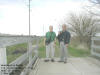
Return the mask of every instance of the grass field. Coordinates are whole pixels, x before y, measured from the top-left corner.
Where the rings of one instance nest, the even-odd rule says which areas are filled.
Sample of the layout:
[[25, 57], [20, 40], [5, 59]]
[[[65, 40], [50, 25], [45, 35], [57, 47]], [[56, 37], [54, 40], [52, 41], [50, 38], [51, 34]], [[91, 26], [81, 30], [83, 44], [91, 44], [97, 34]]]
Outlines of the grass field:
[[26, 43], [24, 44], [20, 44], [7, 47], [7, 63], [9, 63], [13, 61], [23, 54], [27, 51], [27, 44]]
[[[7, 47], [7, 57], [8, 63], [12, 62], [13, 61], [19, 57], [20, 56], [24, 54], [27, 50], [27, 44], [20, 44], [16, 45]], [[68, 48], [68, 53], [69, 55], [67, 56], [72, 57], [85, 57], [90, 56], [90, 50], [88, 49], [82, 48], [76, 47], [78, 46], [73, 46], [73, 44], [71, 43]], [[45, 47], [43, 43], [43, 38], [41, 38], [39, 44], [39, 57], [41, 58], [45, 58], [46, 54], [45, 53]], [[55, 51], [56, 49], [55, 53], [55, 57], [59, 57], [59, 44], [60, 43], [56, 42]]]
[[[86, 48], [87, 49], [83, 48], [85, 49], [81, 48], [80, 48], [73, 46], [71, 43], [68, 48], [68, 56], [71, 57], [85, 57], [90, 56], [90, 50]], [[45, 57], [45, 46], [43, 44], [43, 39], [41, 39], [41, 41], [39, 45], [39, 56], [41, 57]], [[60, 43], [56, 42], [55, 51], [55, 57], [59, 57], [59, 53], [60, 47], [59, 49], [59, 44]]]

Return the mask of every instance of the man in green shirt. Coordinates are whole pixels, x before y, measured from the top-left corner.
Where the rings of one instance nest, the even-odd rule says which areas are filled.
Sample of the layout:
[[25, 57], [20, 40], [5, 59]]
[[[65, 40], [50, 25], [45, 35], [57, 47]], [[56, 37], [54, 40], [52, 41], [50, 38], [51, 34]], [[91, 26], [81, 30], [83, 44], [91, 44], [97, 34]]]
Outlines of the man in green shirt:
[[48, 62], [50, 59], [50, 54], [51, 56], [51, 61], [54, 62], [54, 60], [55, 48], [54, 49], [55, 43], [56, 34], [53, 30], [53, 26], [49, 26], [49, 30], [46, 34], [45, 39], [46, 51], [46, 57], [45, 62]]

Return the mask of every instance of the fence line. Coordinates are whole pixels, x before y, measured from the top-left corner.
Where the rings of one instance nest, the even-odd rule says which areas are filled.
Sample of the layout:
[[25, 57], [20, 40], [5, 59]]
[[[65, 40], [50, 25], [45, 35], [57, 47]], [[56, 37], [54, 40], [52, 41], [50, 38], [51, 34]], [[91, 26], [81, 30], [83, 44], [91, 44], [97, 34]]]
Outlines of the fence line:
[[92, 39], [91, 46], [91, 54], [94, 56], [100, 57], [100, 53], [97, 52], [96, 51], [98, 50], [100, 52], [100, 45], [96, 45], [94, 41], [96, 41], [100, 42], [100, 37], [92, 37], [91, 41]]
[[[6, 48], [8, 46], [24, 43], [28, 43], [27, 52], [21, 56], [17, 58], [17, 59], [13, 61], [9, 64], [8, 65], [12, 65], [12, 66], [15, 65], [19, 65], [26, 61], [28, 59], [29, 62], [28, 63], [22, 72], [21, 75], [26, 75], [28, 73], [29, 69], [27, 69], [33, 65], [31, 64], [35, 64], [34, 63], [38, 57], [38, 49], [39, 37], [27, 36], [0, 36], [0, 63], [1, 61], [0, 66], [0, 75], [10, 75], [11, 72], [15, 70], [18, 66], [13, 67], [13, 69], [8, 69], [12, 67], [10, 66], [8, 68], [7, 63], [7, 59]], [[34, 47], [32, 44], [35, 39], [37, 41]], [[5, 68], [6, 72], [7, 73], [2, 72], [2, 70], [4, 70]], [[35, 55], [33, 56], [35, 57], [32, 57], [33, 51]], [[7, 66], [2, 66], [2, 65], [6, 65]], [[2, 61], [4, 62], [1, 62]]]

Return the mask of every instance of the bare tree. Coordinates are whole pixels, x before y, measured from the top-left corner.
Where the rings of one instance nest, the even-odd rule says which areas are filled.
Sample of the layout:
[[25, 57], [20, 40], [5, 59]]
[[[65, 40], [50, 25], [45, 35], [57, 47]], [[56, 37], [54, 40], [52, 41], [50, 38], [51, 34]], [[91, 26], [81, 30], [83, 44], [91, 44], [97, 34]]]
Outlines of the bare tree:
[[91, 2], [97, 5], [100, 5], [100, 0], [88, 0]]
[[88, 12], [96, 16], [100, 16], [100, 0], [89, 0], [90, 4], [85, 7], [86, 10], [87, 8], [87, 11], [90, 11]]
[[95, 33], [96, 31], [96, 27], [97, 23], [95, 18], [94, 17], [90, 15], [84, 14], [77, 15], [73, 13], [71, 13], [69, 17], [69, 21], [67, 21], [70, 26], [71, 24], [71, 26], [70, 30], [78, 37], [80, 42], [82, 43], [83, 42], [84, 43], [85, 42], [89, 44], [90, 44], [91, 35]]
[[90, 14], [94, 16], [97, 21], [98, 26], [97, 27], [97, 33], [100, 32], [100, 0], [87, 0], [91, 3], [86, 6], [85, 7], [85, 8]]

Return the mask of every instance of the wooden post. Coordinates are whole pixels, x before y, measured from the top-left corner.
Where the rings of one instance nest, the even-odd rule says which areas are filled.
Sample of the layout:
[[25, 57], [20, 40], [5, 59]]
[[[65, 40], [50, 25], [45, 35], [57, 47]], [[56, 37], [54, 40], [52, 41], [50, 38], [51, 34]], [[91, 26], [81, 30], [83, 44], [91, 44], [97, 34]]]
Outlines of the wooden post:
[[[6, 52], [6, 48], [0, 48], [0, 74], [2, 74], [1, 71], [3, 66], [2, 65], [7, 65], [7, 57]], [[4, 67], [5, 67], [6, 66], [4, 66]]]

